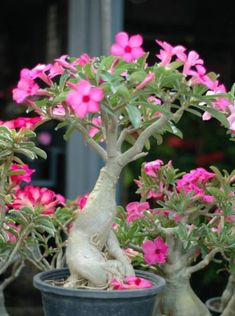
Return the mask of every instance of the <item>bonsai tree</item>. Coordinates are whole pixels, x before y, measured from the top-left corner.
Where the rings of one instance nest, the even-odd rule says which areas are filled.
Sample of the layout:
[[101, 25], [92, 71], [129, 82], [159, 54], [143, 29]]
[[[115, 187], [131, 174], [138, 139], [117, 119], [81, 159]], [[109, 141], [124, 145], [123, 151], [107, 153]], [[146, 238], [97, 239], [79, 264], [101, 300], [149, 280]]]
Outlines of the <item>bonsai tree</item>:
[[[163, 275], [166, 281], [166, 285], [156, 315], [188, 316], [193, 315], [210, 315], [209, 311], [192, 290], [190, 284], [191, 275], [207, 266], [218, 252], [223, 254], [227, 251], [233, 252], [234, 239], [234, 224], [233, 220], [234, 214], [234, 171], [229, 175], [226, 171], [223, 176], [218, 169], [212, 167], [212, 173], [202, 168], [198, 168], [182, 175], [178, 170], [173, 168], [172, 161], [165, 165], [160, 159], [143, 164], [141, 175], [136, 182], [138, 186], [137, 192], [141, 197], [140, 201], [129, 203], [126, 207], [126, 211], [120, 209], [120, 215], [117, 222], [117, 234], [123, 246], [132, 248], [139, 251], [134, 262], [146, 269], [146, 264], [153, 270]], [[229, 283], [231, 288], [232, 276]]]
[[[25, 104], [29, 109], [42, 117], [44, 121], [57, 120], [58, 124], [57, 128], [66, 128], [65, 140], [76, 130], [83, 136], [85, 142], [91, 146], [103, 160], [104, 166], [100, 169], [100, 174], [83, 210], [76, 220], [68, 238], [66, 254], [67, 262], [71, 274], [65, 286], [72, 287], [77, 287], [85, 285], [102, 288], [110, 284], [113, 278], [121, 279], [129, 275], [134, 275], [134, 270], [128, 258], [121, 249], [112, 228], [116, 214], [115, 190], [117, 182], [124, 167], [129, 163], [148, 154], [149, 142], [150, 137], [155, 137], [158, 143], [162, 142], [163, 134], [167, 132], [182, 136], [176, 125], [184, 113], [188, 111], [207, 119], [212, 116], [218, 119], [222, 125], [232, 128], [232, 123], [225, 118], [231, 118], [233, 111], [232, 101], [233, 97], [232, 93], [226, 95], [224, 86], [219, 83], [215, 74], [207, 73], [203, 65], [203, 61], [195, 51], [187, 52], [183, 46], [172, 46], [166, 42], [156, 41], [161, 48], [157, 56], [160, 61], [152, 65], [147, 64], [148, 53], [144, 52], [142, 46], [143, 38], [139, 35], [128, 36], [124, 31], [117, 34], [109, 56], [93, 57], [84, 54], [77, 58], [64, 55], [48, 65], [40, 64], [31, 69], [22, 69], [17, 87], [13, 91], [13, 97], [16, 102]], [[124, 147], [126, 140], [130, 144], [128, 148]]]

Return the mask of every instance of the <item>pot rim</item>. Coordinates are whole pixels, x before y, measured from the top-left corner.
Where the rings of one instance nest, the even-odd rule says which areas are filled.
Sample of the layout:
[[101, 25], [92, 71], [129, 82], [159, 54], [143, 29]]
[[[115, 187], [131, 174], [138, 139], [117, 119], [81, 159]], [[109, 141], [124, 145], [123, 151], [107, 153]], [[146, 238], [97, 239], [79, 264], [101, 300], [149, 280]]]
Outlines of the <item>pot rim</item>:
[[212, 304], [212, 303], [217, 301], [219, 302], [221, 301], [221, 297], [219, 296], [217, 297], [213, 297], [206, 300], [206, 305], [210, 311], [219, 313], [223, 312], [219, 309], [215, 308]]
[[110, 291], [99, 289], [79, 289], [65, 288], [50, 284], [45, 282], [47, 280], [54, 279], [54, 280], [69, 276], [69, 268], [63, 268], [47, 271], [41, 272], [37, 274], [33, 277], [33, 283], [34, 287], [40, 290], [45, 293], [50, 293], [63, 296], [70, 296], [81, 297], [85, 298], [108, 299], [138, 297], [148, 296], [155, 295], [163, 290], [165, 283], [165, 279], [162, 277], [146, 271], [135, 270], [137, 276], [143, 277], [153, 282], [153, 286], [151, 288], [147, 288], [131, 290], [110, 290]]

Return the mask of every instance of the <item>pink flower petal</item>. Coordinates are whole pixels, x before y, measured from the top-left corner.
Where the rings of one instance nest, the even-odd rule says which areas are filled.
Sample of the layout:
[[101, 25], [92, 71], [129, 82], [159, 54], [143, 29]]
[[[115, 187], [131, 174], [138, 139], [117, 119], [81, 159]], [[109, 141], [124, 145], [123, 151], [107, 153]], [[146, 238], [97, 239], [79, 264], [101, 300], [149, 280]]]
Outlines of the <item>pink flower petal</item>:
[[144, 52], [143, 48], [139, 47], [135, 47], [134, 49], [133, 47], [131, 54], [133, 55], [131, 56], [135, 58], [134, 59], [138, 58], [144, 55], [145, 52]]
[[143, 43], [143, 37], [140, 35], [139, 34], [131, 36], [129, 42], [129, 46], [132, 47], [132, 48], [141, 46]]
[[87, 81], [82, 79], [82, 80], [79, 81], [77, 85], [77, 88], [81, 94], [85, 95], [89, 95], [91, 88], [91, 84]]
[[113, 44], [111, 47], [111, 55], [116, 56], [122, 56], [124, 53], [124, 48], [121, 46], [117, 44]]
[[90, 100], [87, 105], [87, 108], [88, 112], [94, 113], [98, 112], [100, 108], [99, 103], [96, 102], [92, 100]]
[[120, 32], [115, 36], [115, 40], [117, 44], [124, 48], [128, 45], [128, 42], [129, 38], [127, 33], [125, 32]]
[[94, 89], [93, 87], [90, 93], [90, 96], [92, 100], [98, 102], [102, 100], [104, 96], [104, 93], [102, 89], [97, 87], [97, 88], [95, 87]]

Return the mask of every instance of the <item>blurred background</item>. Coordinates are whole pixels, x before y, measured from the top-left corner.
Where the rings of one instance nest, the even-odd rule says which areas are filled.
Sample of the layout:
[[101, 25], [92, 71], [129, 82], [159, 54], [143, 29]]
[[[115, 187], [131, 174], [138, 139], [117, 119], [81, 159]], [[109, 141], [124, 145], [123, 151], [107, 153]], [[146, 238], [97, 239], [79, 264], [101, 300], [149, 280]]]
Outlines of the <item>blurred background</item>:
[[[0, 6], [0, 120], [7, 120], [19, 116], [22, 108], [12, 102], [11, 90], [16, 86], [21, 68], [31, 68], [40, 63], [49, 63], [55, 58], [65, 54], [77, 56], [85, 52], [92, 56], [100, 55], [106, 53], [102, 13], [102, 0], [1, 0]], [[218, 3], [213, 0], [111, 0], [109, 28], [113, 39], [116, 33], [122, 30], [132, 34], [141, 34], [144, 39], [144, 49], [150, 52], [150, 62], [154, 62], [158, 49], [155, 39], [165, 40], [173, 45], [182, 44], [190, 50], [196, 50], [205, 61], [205, 65], [208, 71], [213, 71], [220, 74], [219, 80], [229, 89], [235, 80], [235, 22], [233, 1], [226, 0]], [[81, 138], [74, 134], [66, 144], [63, 139], [63, 131], [55, 132], [53, 122], [38, 130], [38, 143], [48, 154], [47, 162], [40, 160], [28, 163], [37, 170], [33, 177], [33, 184], [47, 187], [70, 198], [74, 198], [91, 190], [97, 177], [101, 162], [97, 156], [84, 145]], [[212, 120], [206, 123], [198, 118], [187, 115], [180, 124], [184, 133], [184, 139], [182, 140], [172, 135], [165, 136], [163, 145], [157, 147], [154, 141], [147, 160], [161, 159], [165, 161], [173, 160], [174, 166], [186, 171], [199, 166], [206, 168], [212, 165], [230, 170], [234, 168], [235, 147], [219, 124]], [[212, 287], [210, 283], [220, 265], [214, 263], [202, 274], [195, 275], [192, 281], [199, 295], [203, 300], [214, 295], [220, 294], [226, 276], [221, 272]], [[142, 160], [131, 164], [124, 170], [119, 189], [118, 201], [124, 204], [135, 199], [135, 186], [132, 180], [137, 177]], [[19, 280], [10, 287], [7, 293], [7, 301], [12, 315], [26, 315], [25, 309], [17, 310], [12, 307], [21, 305], [25, 306], [24, 284]], [[29, 306], [40, 305], [40, 299], [32, 288], [31, 299], [26, 298]], [[32, 312], [33, 316], [41, 315], [40, 307], [37, 312]], [[25, 272], [25, 276], [31, 277], [31, 270]]]

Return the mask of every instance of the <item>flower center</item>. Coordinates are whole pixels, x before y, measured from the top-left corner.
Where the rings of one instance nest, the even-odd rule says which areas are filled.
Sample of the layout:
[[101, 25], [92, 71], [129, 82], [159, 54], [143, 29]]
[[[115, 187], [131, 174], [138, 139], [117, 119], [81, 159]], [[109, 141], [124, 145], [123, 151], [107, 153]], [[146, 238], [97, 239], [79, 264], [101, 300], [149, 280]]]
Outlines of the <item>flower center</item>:
[[131, 47], [127, 45], [125, 48], [125, 52], [128, 53], [130, 53], [132, 49], [131, 48]]
[[141, 281], [140, 278], [136, 278], [135, 283], [136, 285], [140, 285]]
[[156, 249], [155, 252], [155, 254], [160, 254], [161, 250], [160, 252], [160, 249]]
[[84, 95], [82, 101], [85, 102], [89, 102], [90, 100], [90, 99], [89, 95], [85, 95], [85, 97]]

